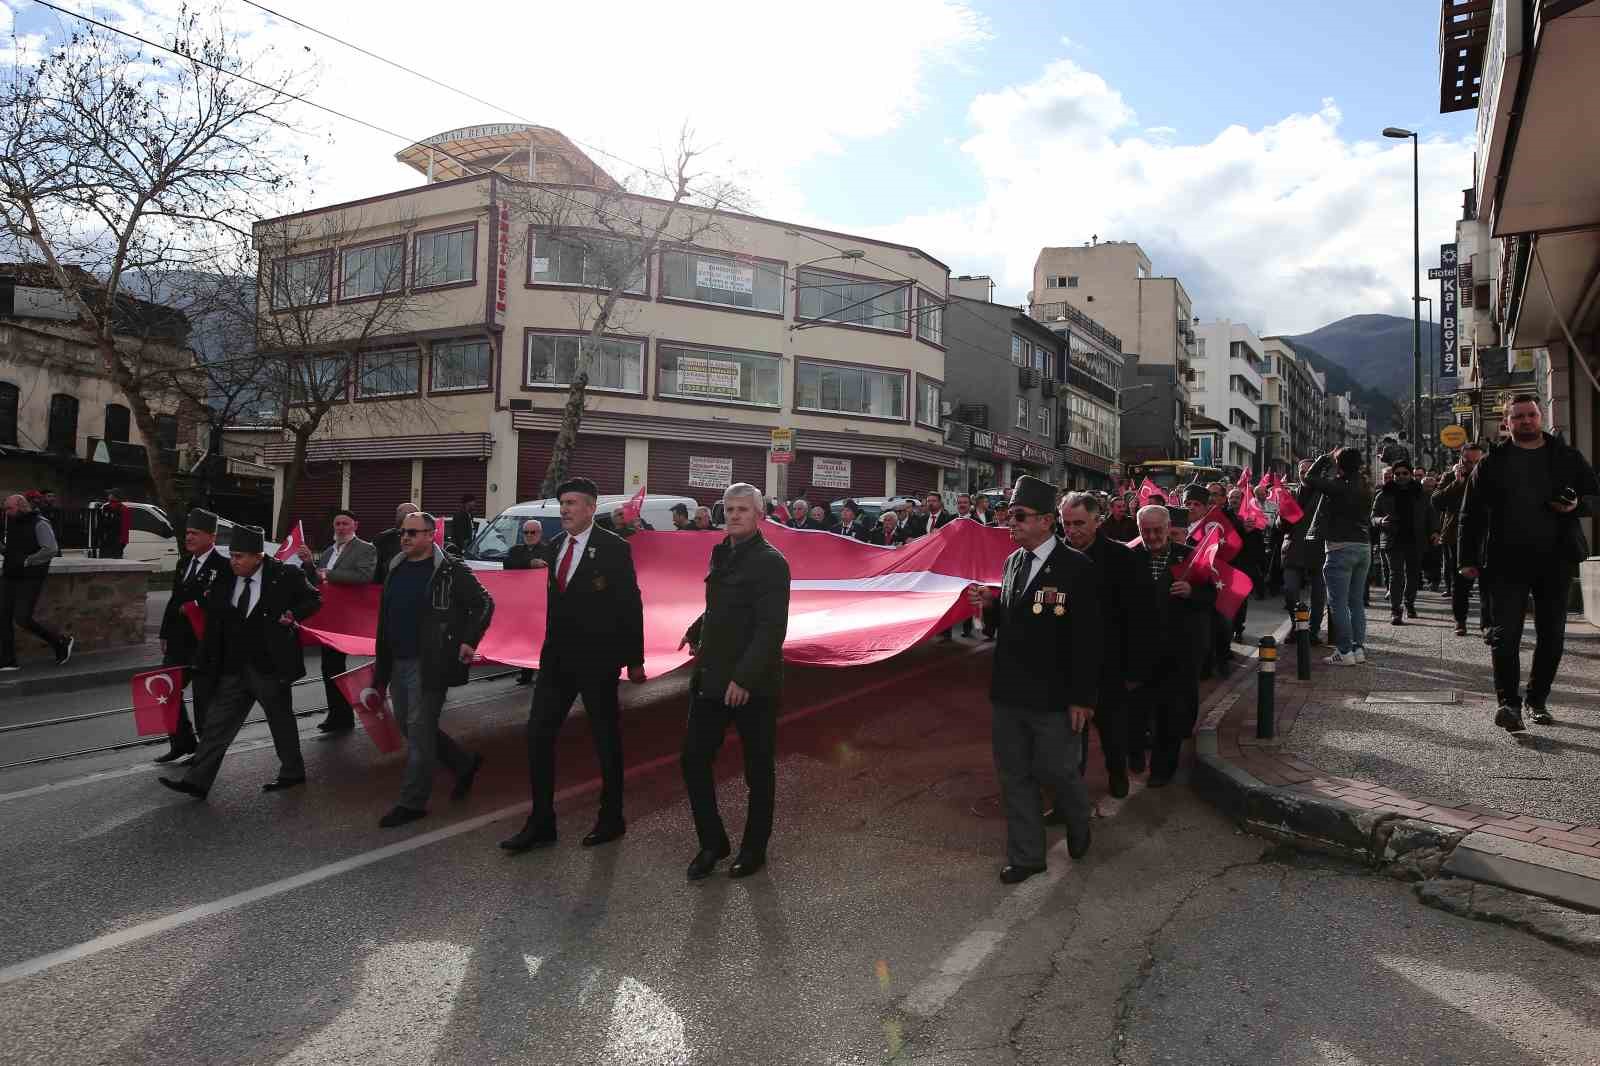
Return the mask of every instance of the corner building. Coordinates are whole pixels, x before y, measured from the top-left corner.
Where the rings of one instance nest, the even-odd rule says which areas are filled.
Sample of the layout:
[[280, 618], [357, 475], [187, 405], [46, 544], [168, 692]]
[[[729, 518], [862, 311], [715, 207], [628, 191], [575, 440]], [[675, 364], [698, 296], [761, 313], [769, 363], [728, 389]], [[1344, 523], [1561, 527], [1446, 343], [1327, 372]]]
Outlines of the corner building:
[[[577, 309], [599, 289], [581, 245], [560, 241], [528, 204], [565, 203], [579, 221], [599, 203], [649, 217], [668, 202], [622, 193], [605, 172], [560, 133], [543, 127], [501, 124], [454, 130], [408, 148], [396, 157], [428, 176], [423, 186], [256, 224], [259, 245], [287, 250], [262, 266], [264, 316], [302, 313], [308, 302], [327, 320], [307, 358], [346, 378], [346, 390], [312, 442], [291, 512], [316, 540], [333, 506], [349, 506], [369, 532], [389, 525], [395, 503], [410, 498], [431, 512], [449, 513], [467, 491], [479, 496], [488, 515], [538, 494], [556, 439], [586, 321]], [[624, 297], [592, 359], [583, 420], [568, 473], [593, 478], [602, 493], [679, 494], [712, 503], [730, 482], [749, 481], [771, 495], [818, 500], [936, 490], [961, 454], [943, 443], [944, 315], [950, 271], [919, 249], [747, 215], [682, 207], [700, 230], [693, 247], [664, 240]], [[360, 330], [361, 304], [387, 285], [396, 308], [379, 330]], [[276, 514], [294, 447], [288, 433], [263, 445], [261, 457], [277, 469]], [[770, 433], [778, 427], [796, 431], [792, 464], [769, 462]], [[348, 309], [352, 329], [340, 331], [340, 309]]]

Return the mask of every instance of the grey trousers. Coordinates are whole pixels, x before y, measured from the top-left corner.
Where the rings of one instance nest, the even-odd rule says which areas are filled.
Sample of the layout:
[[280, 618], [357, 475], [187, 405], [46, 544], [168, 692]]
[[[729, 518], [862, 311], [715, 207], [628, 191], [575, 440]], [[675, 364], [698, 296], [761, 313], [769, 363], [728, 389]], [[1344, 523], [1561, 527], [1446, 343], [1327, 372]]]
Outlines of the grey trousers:
[[291, 686], [289, 682], [266, 676], [247, 666], [241, 673], [218, 677], [204, 713], [205, 725], [196, 755], [185, 776], [186, 781], [208, 791], [212, 787], [226, 752], [244, 723], [252, 706], [259, 701], [264, 711], [280, 763], [279, 776], [283, 778], [304, 778], [305, 768], [299, 743], [298, 724], [293, 714]]
[[472, 768], [473, 758], [438, 727], [447, 691], [422, 688], [419, 659], [395, 658], [388, 691], [398, 727], [409, 743], [398, 805], [415, 810], [427, 810], [436, 763], [441, 761], [458, 777]]
[[1042, 867], [1046, 864], [1046, 837], [1040, 791], [1042, 785], [1053, 788], [1056, 806], [1074, 832], [1086, 828], [1091, 814], [1085, 785], [1078, 772], [1079, 740], [1069, 727], [1070, 718], [1066, 711], [1042, 711], [997, 704], [993, 707], [992, 742], [1007, 827], [1007, 862], [1011, 865]]

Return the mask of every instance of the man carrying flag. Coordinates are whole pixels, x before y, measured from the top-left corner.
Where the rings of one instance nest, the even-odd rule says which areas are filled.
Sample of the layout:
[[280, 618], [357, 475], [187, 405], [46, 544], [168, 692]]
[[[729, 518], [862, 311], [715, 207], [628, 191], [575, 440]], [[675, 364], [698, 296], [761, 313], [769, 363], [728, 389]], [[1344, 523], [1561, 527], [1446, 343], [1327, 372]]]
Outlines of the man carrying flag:
[[[161, 620], [160, 639], [164, 665], [192, 666], [203, 635], [203, 607], [213, 585], [230, 577], [229, 561], [214, 550], [217, 515], [195, 507], [187, 515], [184, 541], [187, 554], [176, 563], [171, 595]], [[169, 738], [169, 750], [154, 761], [164, 763], [195, 754], [198, 747], [196, 732], [203, 731], [213, 683], [209, 676], [195, 675], [189, 678], [193, 686], [194, 720], [192, 725], [182, 702], [181, 691], [177, 693], [177, 724]], [[201, 628], [195, 626], [195, 608], [189, 605], [198, 605]]]

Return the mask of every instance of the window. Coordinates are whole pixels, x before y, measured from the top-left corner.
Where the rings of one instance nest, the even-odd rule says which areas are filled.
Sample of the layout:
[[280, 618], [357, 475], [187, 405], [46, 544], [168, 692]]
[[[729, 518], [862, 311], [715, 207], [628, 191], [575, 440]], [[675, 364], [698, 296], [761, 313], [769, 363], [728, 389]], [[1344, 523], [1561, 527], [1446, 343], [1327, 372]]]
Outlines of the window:
[[796, 409], [905, 420], [907, 379], [905, 373], [805, 362], [797, 362]]
[[1011, 360], [1014, 365], [1021, 367], [1029, 366], [1029, 361], [1026, 352], [1026, 342], [1014, 334], [1011, 339]]
[[7, 382], [0, 382], [0, 445], [18, 446], [18, 415], [20, 391], [17, 385]]
[[717, 256], [691, 251], [663, 251], [661, 258], [662, 297], [783, 315], [784, 271], [781, 265]]
[[348, 384], [348, 357], [343, 355], [332, 355], [305, 358], [294, 364], [290, 385], [290, 403], [298, 405], [318, 405], [333, 402], [341, 402], [347, 398]]
[[1042, 402], [1036, 411], [1036, 429], [1038, 433], [1048, 438], [1051, 432], [1051, 407]]
[[944, 304], [932, 294], [919, 290], [915, 331], [918, 339], [931, 344], [942, 346], [943, 318]]
[[79, 404], [77, 398], [63, 394], [54, 394], [50, 400], [47, 435], [47, 451], [71, 454], [75, 451]]
[[812, 269], [803, 269], [797, 272], [798, 303], [797, 317], [848, 324], [893, 332], [907, 332], [907, 285], [902, 282], [854, 279]]
[[463, 228], [419, 233], [414, 239], [413, 277], [416, 288], [434, 287], [453, 284], [471, 283], [476, 278], [476, 225]]
[[1046, 277], [1046, 288], [1054, 288], [1061, 287], [1060, 282], [1061, 280], [1059, 276], [1051, 275]]
[[433, 343], [431, 350], [431, 392], [487, 389], [491, 383], [492, 349], [486, 341], [444, 341]]
[[558, 236], [547, 233], [535, 233], [532, 239], [529, 278], [530, 284], [557, 285], [609, 289], [620, 281], [624, 292], [643, 295], [647, 290], [644, 265], [639, 244], [613, 238], [580, 235]]
[[344, 300], [375, 296], [402, 290], [404, 283], [404, 243], [401, 238], [391, 241], [345, 250], [342, 255], [340, 298]]
[[760, 353], [699, 348], [658, 343], [657, 390], [659, 396], [701, 402], [741, 403], [777, 408], [781, 401], [781, 357]]
[[1044, 373], [1046, 370], [1046, 360], [1049, 353], [1043, 345], [1034, 344], [1030, 346], [1032, 355], [1032, 365], [1034, 369]]
[[1016, 408], [1015, 425], [1020, 428], [1027, 429], [1029, 426], [1029, 403], [1027, 397], [1019, 396], [1017, 400]]
[[104, 422], [103, 439], [109, 442], [128, 443], [130, 434], [130, 412], [127, 407], [119, 404], [106, 404], [104, 414]]
[[310, 306], [328, 303], [331, 297], [331, 278], [333, 259], [331, 251], [277, 260], [273, 265], [272, 305], [274, 309], [281, 309]]
[[176, 452], [178, 443], [178, 419], [176, 415], [170, 414], [155, 415], [156, 446], [158, 451], [169, 455]]
[[526, 386], [569, 386], [576, 374], [581, 350], [586, 355], [588, 382], [586, 387], [591, 390], [641, 393], [645, 341], [605, 337], [594, 343], [585, 336], [529, 333], [527, 340]]
[[1071, 288], [1077, 288], [1079, 285], [1079, 276], [1067, 276], [1065, 279], [1066, 287]]
[[942, 423], [942, 411], [941, 407], [942, 387], [938, 382], [924, 378], [918, 378], [915, 418], [917, 422], [937, 429]]
[[1198, 338], [1196, 342], [1196, 358], [1206, 358], [1206, 338]]
[[390, 396], [416, 395], [420, 378], [420, 352], [416, 349], [399, 350], [362, 353], [360, 361], [360, 375], [357, 382], [357, 397], [363, 399]]

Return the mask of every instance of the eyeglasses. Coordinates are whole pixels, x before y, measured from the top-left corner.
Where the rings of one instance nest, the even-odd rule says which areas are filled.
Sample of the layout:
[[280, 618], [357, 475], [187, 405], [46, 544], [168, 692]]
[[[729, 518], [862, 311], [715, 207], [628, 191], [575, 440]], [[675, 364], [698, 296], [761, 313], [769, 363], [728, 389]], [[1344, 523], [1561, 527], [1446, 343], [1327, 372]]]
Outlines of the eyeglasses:
[[399, 532], [402, 537], [417, 535], [424, 535], [429, 533], [430, 531], [424, 528], [401, 527]]
[[1017, 522], [1022, 522], [1034, 518], [1043, 516], [1044, 512], [1032, 512], [1018, 509], [1014, 509], [1007, 512], [1006, 518], [1010, 521]]

